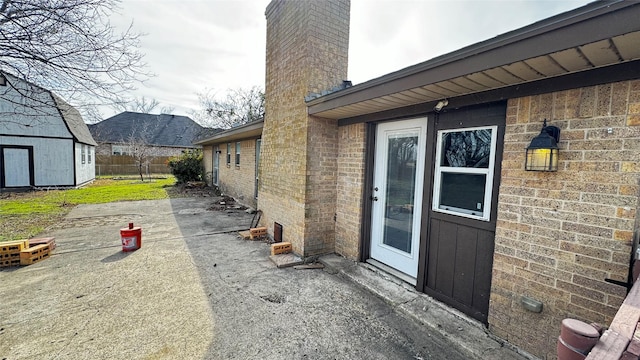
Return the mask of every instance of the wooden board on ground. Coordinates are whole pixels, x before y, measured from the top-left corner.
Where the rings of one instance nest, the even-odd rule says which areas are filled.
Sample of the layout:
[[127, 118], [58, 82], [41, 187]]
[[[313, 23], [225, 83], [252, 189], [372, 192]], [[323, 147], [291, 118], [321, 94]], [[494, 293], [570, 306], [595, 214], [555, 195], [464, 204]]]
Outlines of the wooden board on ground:
[[324, 267], [324, 265], [320, 263], [309, 263], [311, 264], [306, 264], [293, 266], [293, 268], [297, 270], [308, 269], [323, 269]]

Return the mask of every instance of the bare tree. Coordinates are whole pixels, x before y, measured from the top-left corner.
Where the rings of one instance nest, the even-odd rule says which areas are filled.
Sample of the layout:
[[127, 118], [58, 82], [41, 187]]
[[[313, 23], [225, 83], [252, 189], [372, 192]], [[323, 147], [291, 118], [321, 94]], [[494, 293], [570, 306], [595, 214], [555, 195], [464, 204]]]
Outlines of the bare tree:
[[134, 98], [124, 103], [119, 103], [114, 106], [114, 108], [120, 111], [128, 111], [144, 113], [150, 113], [160, 105], [160, 103], [157, 99], [153, 98], [148, 99], [143, 96], [142, 97]]
[[108, 19], [118, 8], [119, 0], [0, 0], [0, 72], [11, 75], [34, 86], [14, 86], [14, 82], [7, 80], [7, 86], [0, 93], [17, 92], [33, 101], [31, 110], [49, 111], [50, 105], [40, 94], [45, 89], [55, 92], [71, 103], [87, 105], [99, 105], [119, 103], [126, 92], [132, 90], [135, 84], [149, 76], [144, 69], [143, 56], [139, 49], [140, 34], [133, 32], [131, 26], [125, 32], [117, 32]]
[[160, 155], [158, 148], [149, 143], [150, 138], [153, 133], [153, 126], [148, 123], [144, 123], [132, 128], [134, 129], [124, 143], [128, 149], [128, 153], [133, 159], [140, 175], [141, 181], [144, 181], [143, 173], [146, 166], [148, 166], [153, 158]]
[[205, 126], [221, 128], [225, 129], [255, 121], [264, 117], [264, 92], [258, 87], [253, 87], [247, 90], [245, 89], [229, 89], [226, 94], [222, 99], [218, 99], [215, 94], [211, 90], [197, 94], [199, 99], [200, 109], [191, 113], [195, 121]]

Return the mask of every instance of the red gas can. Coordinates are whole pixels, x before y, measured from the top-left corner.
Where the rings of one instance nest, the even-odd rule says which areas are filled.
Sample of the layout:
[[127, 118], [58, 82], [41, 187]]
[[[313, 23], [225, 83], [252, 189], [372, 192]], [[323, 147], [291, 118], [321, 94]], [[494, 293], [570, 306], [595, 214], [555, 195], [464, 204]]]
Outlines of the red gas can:
[[120, 229], [121, 238], [122, 246], [122, 252], [134, 251], [140, 248], [142, 244], [142, 237], [141, 239], [142, 232], [141, 227], [134, 227], [134, 223], [129, 223], [128, 228]]

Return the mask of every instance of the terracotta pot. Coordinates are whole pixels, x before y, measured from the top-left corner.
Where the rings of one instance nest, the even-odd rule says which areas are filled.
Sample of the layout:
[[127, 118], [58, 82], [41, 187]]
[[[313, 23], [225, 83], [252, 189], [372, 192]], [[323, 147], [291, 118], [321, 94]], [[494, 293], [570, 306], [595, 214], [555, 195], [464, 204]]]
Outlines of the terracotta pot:
[[564, 319], [562, 322], [560, 337], [564, 344], [584, 354], [586, 354], [595, 346], [599, 339], [600, 335], [597, 329], [593, 326], [584, 322], [574, 319]]
[[557, 344], [557, 360], [584, 360], [587, 356], [575, 350], [568, 347], [563, 341], [559, 336]]

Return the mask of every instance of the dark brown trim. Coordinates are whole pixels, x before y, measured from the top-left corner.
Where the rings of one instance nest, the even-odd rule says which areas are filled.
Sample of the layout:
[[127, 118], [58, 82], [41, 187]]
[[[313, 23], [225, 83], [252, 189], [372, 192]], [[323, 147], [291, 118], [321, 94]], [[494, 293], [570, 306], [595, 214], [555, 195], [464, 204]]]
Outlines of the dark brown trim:
[[74, 140], [74, 136], [69, 137], [49, 136], [36, 136], [30, 135], [10, 134], [6, 134], [0, 133], [0, 136], [12, 137], [25, 138], [49, 139], [73, 140]]
[[594, 2], [585, 6], [541, 21], [483, 42], [478, 43], [422, 63], [316, 99], [309, 102], [309, 114], [313, 115], [317, 113], [430, 84], [544, 55], [639, 30], [640, 24], [637, 20], [640, 16], [640, 3], [633, 1], [610, 1]]
[[[521, 97], [541, 94], [622, 81], [640, 79], [640, 60], [636, 60], [625, 63], [596, 69], [587, 72], [581, 72], [512, 86], [448, 99], [449, 103], [445, 110], [453, 109], [490, 102], [501, 101]], [[432, 111], [437, 102], [434, 101], [420, 104], [342, 119], [338, 120], [338, 125], [343, 126], [356, 123], [386, 120], [422, 115]]]
[[363, 262], [370, 258], [371, 236], [371, 224], [372, 206], [371, 197], [373, 185], [373, 181], [375, 161], [375, 142], [376, 126], [373, 122], [365, 125], [365, 153], [364, 182], [362, 190], [362, 215], [360, 232], [359, 261]]
[[418, 269], [416, 287], [416, 291], [424, 292], [426, 284], [426, 267], [429, 244], [429, 221], [428, 215], [431, 207], [433, 194], [433, 178], [435, 159], [435, 153], [437, 134], [436, 129], [439, 118], [439, 113], [431, 113], [427, 114], [428, 123], [427, 128], [426, 148], [423, 185], [422, 214], [420, 230], [419, 255]]

